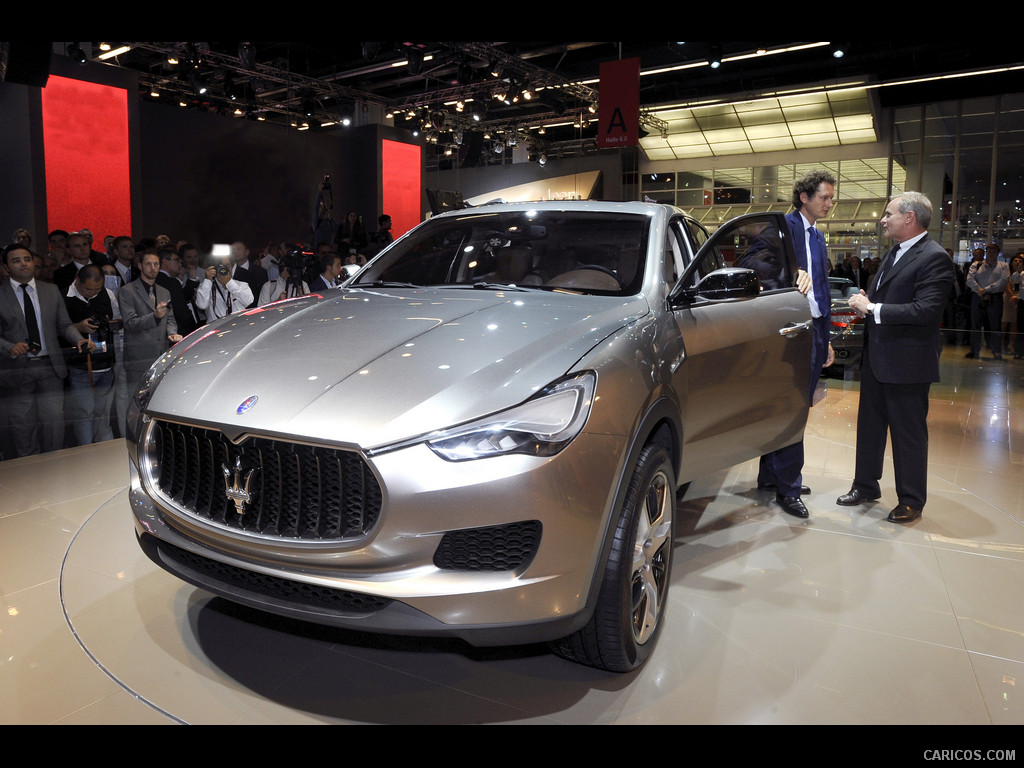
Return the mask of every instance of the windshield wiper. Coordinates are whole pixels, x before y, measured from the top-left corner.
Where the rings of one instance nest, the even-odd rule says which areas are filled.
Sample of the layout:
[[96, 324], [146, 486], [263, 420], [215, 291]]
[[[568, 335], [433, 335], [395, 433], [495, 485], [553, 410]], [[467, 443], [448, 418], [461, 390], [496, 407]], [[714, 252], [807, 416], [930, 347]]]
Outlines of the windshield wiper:
[[507, 284], [491, 282], [478, 282], [472, 284], [472, 288], [482, 290], [494, 290], [498, 291], [503, 290], [522, 291], [527, 292], [542, 288], [542, 286], [526, 286], [514, 284]]
[[425, 286], [405, 282], [376, 280], [372, 282], [359, 282], [350, 284], [348, 287], [363, 287], [386, 288], [410, 288], [417, 289]]

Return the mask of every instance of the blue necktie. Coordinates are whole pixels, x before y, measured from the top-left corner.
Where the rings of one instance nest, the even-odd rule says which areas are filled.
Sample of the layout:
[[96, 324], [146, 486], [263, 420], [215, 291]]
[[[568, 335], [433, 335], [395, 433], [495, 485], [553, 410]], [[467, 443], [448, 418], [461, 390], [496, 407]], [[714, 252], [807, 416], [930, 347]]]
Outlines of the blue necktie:
[[821, 316], [825, 317], [829, 314], [830, 302], [830, 292], [827, 280], [826, 258], [821, 246], [817, 231], [813, 225], [808, 228], [809, 233], [810, 251], [809, 258], [812, 262], [812, 282], [815, 297]]

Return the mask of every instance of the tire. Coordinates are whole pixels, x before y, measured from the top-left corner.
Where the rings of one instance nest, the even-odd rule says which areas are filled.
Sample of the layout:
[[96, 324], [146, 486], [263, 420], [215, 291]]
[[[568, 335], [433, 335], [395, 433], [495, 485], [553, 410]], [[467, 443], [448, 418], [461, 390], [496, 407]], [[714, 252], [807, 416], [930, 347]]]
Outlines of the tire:
[[664, 622], [671, 570], [676, 492], [674, 470], [667, 451], [659, 445], [649, 444], [639, 455], [618, 519], [612, 547], [605, 569], [595, 610], [588, 624], [576, 633], [553, 644], [553, 651], [564, 658], [608, 671], [627, 672], [640, 667], [651, 655]]

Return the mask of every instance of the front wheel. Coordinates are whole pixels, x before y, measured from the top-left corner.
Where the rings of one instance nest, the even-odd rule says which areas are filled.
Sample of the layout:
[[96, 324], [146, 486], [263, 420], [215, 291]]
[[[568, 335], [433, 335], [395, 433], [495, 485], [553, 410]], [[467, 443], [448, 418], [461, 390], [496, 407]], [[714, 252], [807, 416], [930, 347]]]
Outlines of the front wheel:
[[672, 463], [664, 447], [652, 444], [645, 447], [637, 461], [618, 520], [595, 611], [588, 624], [574, 634], [555, 643], [552, 650], [565, 658], [609, 671], [626, 672], [640, 667], [651, 654], [665, 618], [673, 543], [673, 527], [676, 490]]

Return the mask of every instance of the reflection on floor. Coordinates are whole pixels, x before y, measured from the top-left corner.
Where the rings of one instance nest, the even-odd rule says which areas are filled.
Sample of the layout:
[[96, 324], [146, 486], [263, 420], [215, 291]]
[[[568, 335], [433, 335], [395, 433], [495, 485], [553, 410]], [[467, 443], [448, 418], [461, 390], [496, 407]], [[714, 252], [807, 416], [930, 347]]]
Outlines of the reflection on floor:
[[122, 441], [0, 463], [0, 589], [6, 609], [0, 617], [0, 723], [156, 724], [161, 723], [427, 723], [760, 724], [871, 723], [1016, 724], [1024, 721], [1024, 615], [1023, 443], [1024, 361], [963, 360], [962, 348], [944, 353], [942, 383], [932, 388], [930, 498], [922, 521], [902, 528], [883, 519], [896, 501], [888, 462], [882, 503], [864, 510], [839, 508], [833, 500], [850, 487], [858, 382], [828, 379], [826, 398], [813, 409], [806, 438], [809, 521], [790, 518], [754, 489], [755, 461], [692, 484], [679, 506], [678, 542], [667, 624], [653, 659], [637, 674], [612, 675], [562, 661], [539, 648], [476, 650], [457, 643], [368, 636], [303, 625], [246, 611], [187, 586], [152, 566], [136, 545], [126, 502], [127, 468]]

